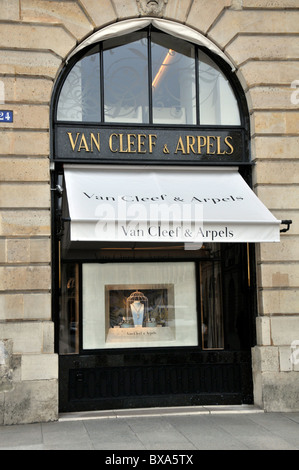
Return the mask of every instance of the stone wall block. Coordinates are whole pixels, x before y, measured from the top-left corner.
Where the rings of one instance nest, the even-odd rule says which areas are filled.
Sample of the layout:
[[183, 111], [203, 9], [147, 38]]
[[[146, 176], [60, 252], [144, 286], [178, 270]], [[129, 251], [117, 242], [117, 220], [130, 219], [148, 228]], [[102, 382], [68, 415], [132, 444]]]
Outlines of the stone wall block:
[[0, 20], [13, 20], [18, 21], [19, 19], [19, 0], [0, 0]]
[[53, 24], [64, 24], [67, 30], [78, 39], [88, 34], [93, 29], [90, 22], [80, 7], [76, 2], [58, 1], [35, 0], [33, 3], [32, 0], [22, 0], [20, 7], [20, 11], [21, 19], [25, 22], [34, 22], [45, 23], [46, 25]]
[[11, 48], [16, 49], [52, 51], [62, 58], [66, 56], [71, 49], [76, 45], [76, 41], [66, 30], [63, 26], [56, 26], [42, 25], [38, 23], [32, 24], [26, 24], [2, 23], [0, 31], [0, 48], [4, 49]]
[[58, 356], [55, 354], [29, 354], [25, 355], [22, 355], [21, 364], [21, 381], [43, 380], [47, 380], [58, 379]]
[[81, 0], [81, 3], [88, 15], [91, 19], [93, 21], [94, 25], [101, 26], [105, 25], [114, 21], [117, 19], [116, 13], [113, 6], [112, 2], [109, 0], [101, 0], [101, 3], [97, 0]]
[[51, 244], [49, 238], [39, 239], [7, 239], [7, 263], [15, 264], [26, 263], [43, 263], [47, 262], [50, 263], [51, 259]]
[[259, 293], [260, 313], [263, 313], [265, 315], [293, 315], [294, 319], [299, 313], [298, 302], [298, 288], [290, 288], [286, 289], [280, 288], [275, 290], [271, 289], [269, 290], [265, 288], [262, 292]]
[[294, 341], [299, 341], [299, 317], [284, 316], [271, 317], [271, 332], [272, 340], [273, 344], [280, 346], [286, 346], [291, 347], [291, 343]]
[[221, 18], [212, 28], [209, 32], [209, 37], [223, 47], [236, 35], [242, 33], [267, 33], [271, 34], [284, 33], [299, 33], [299, 12], [287, 11], [261, 10], [257, 11], [253, 10], [240, 10], [238, 11], [227, 8]]
[[13, 342], [13, 346], [14, 354], [41, 354], [43, 351], [43, 322], [10, 322], [1, 324], [0, 335], [0, 340], [10, 338]]
[[299, 77], [299, 64], [295, 61], [253, 61], [249, 60], [239, 68], [237, 75], [245, 91], [249, 88], [256, 86], [263, 86], [268, 85], [273, 86], [273, 84], [290, 86], [297, 77]]
[[43, 323], [43, 327], [42, 336], [43, 340], [42, 345], [42, 352], [46, 354], [49, 354], [54, 353], [54, 323], [50, 321]]
[[3, 129], [12, 128], [35, 129], [42, 130], [40, 129], [49, 130], [49, 106], [43, 105], [21, 105], [12, 105], [11, 107], [14, 113], [14, 123], [5, 123], [1, 124]]
[[[282, 210], [283, 209], [298, 209], [299, 193], [299, 188], [293, 184], [291, 191], [289, 186], [279, 185], [258, 185], [256, 188], [256, 192], [258, 196], [266, 206], [269, 210], [278, 209]], [[283, 236], [283, 241], [287, 236]]]
[[30, 292], [26, 293], [1, 293], [0, 298], [0, 321], [17, 321], [30, 320], [51, 321], [51, 294], [47, 292], [38, 293], [34, 292]]
[[280, 111], [267, 112], [269, 111], [258, 111], [253, 114], [252, 119], [252, 132], [255, 134], [291, 134], [295, 135], [298, 133], [299, 123], [299, 114], [298, 110], [286, 112]]
[[276, 9], [285, 9], [283, 10], [290, 8], [290, 9], [297, 8], [298, 6], [298, 0], [242, 0], [243, 6], [243, 8], [271, 9], [275, 8]]
[[257, 345], [262, 346], [270, 346], [271, 344], [270, 320], [269, 317], [263, 316], [261, 317], [257, 317], [256, 320], [257, 343]]
[[9, 156], [9, 155], [16, 156], [26, 156], [26, 159], [20, 160], [20, 161], [16, 159], [9, 162], [1, 161], [2, 168], [7, 170], [8, 175], [6, 176], [1, 173], [1, 178], [6, 179], [11, 178], [8, 166], [9, 164], [17, 166], [17, 164], [19, 169], [15, 168], [16, 175], [20, 174], [22, 165], [24, 165], [24, 178], [26, 181], [26, 174], [30, 175], [35, 168], [32, 167], [36, 166], [37, 181], [40, 177], [40, 171], [45, 179], [45, 171], [48, 173], [48, 160], [47, 163], [47, 171], [44, 167], [46, 163], [42, 161], [31, 162], [27, 157], [44, 156], [48, 156], [50, 151], [49, 144], [49, 131], [27, 131], [7, 130], [0, 133], [0, 155]]
[[26, 103], [31, 103], [35, 104], [42, 103], [49, 103], [51, 99], [51, 94], [53, 85], [53, 81], [50, 79], [42, 78], [18, 77], [20, 76], [8, 77], [2, 76], [4, 77], [0, 77], [1, 81], [4, 85], [5, 89], [5, 101], [9, 102]]
[[282, 287], [280, 288], [293, 287], [299, 287], [299, 272], [297, 264], [273, 263], [268, 264], [264, 263], [260, 266], [261, 284], [264, 288]]
[[282, 135], [278, 136], [263, 136], [255, 135], [251, 141], [252, 153], [252, 159], [268, 159], [266, 160], [274, 159], [272, 160], [278, 159], [282, 160], [289, 159], [298, 159], [299, 155], [299, 136], [286, 136]]
[[291, 87], [291, 83], [289, 83], [288, 86], [283, 87], [267, 86], [263, 86], [251, 88], [246, 94], [248, 105], [252, 113], [253, 110], [272, 109], [274, 110], [279, 109], [297, 109], [298, 105], [296, 101], [291, 99], [294, 91]]
[[50, 290], [51, 286], [51, 270], [50, 266], [21, 266], [17, 267], [13, 266], [2, 266], [0, 269], [0, 291], [9, 291], [14, 290], [18, 291], [29, 290]]
[[[299, 165], [299, 159], [296, 161], [281, 161], [277, 160], [257, 161], [255, 167], [255, 181], [257, 181], [259, 185], [270, 184], [274, 185], [277, 184], [285, 184], [289, 185], [298, 183]], [[298, 205], [299, 207], [299, 200]]]
[[166, 6], [165, 11], [164, 17], [167, 18], [171, 19], [173, 21], [175, 20], [179, 22], [185, 22], [187, 17], [190, 6], [192, 2], [191, 0], [168, 0], [168, 2]]
[[209, 30], [211, 26], [214, 22], [224, 10], [227, 7], [231, 5], [231, 0], [194, 0], [187, 19], [187, 25], [193, 27], [198, 30], [205, 34]]
[[286, 35], [260, 35], [240, 34], [226, 47], [225, 51], [235, 64], [240, 65], [244, 63], [248, 60], [283, 60], [296, 60], [299, 54], [299, 41], [295, 40], [294, 37]]
[[49, 182], [50, 178], [49, 166], [49, 162], [48, 158], [44, 157], [40, 158], [36, 157], [32, 158], [11, 157], [11, 158], [0, 159], [0, 181], [13, 182], [19, 181], [22, 182]]
[[4, 211], [0, 211], [0, 236], [20, 236], [24, 237], [31, 236], [50, 236], [51, 231], [50, 226], [50, 210], [6, 210]]
[[0, 73], [3, 74], [26, 75], [31, 76], [43, 76], [54, 79], [61, 64], [61, 59], [54, 52], [49, 50], [45, 51], [33, 50], [4, 50], [0, 50]]
[[24, 311], [23, 294], [7, 294], [1, 293], [0, 298], [0, 321], [9, 320], [7, 321], [15, 320], [19, 320], [23, 319]]
[[44, 293], [29, 293], [23, 295], [24, 315], [24, 320], [37, 320], [50, 321], [52, 316], [51, 305], [51, 295], [48, 291]]
[[0, 187], [0, 208], [50, 208], [50, 188], [49, 184], [45, 183], [13, 183], [2, 183]]
[[267, 347], [266, 345], [262, 347], [255, 347], [254, 350], [255, 350], [254, 357], [254, 362], [256, 370], [264, 372], [277, 372], [279, 371], [278, 348], [271, 346]]
[[47, 380], [28, 381], [16, 383], [13, 390], [5, 396], [4, 424], [7, 425], [54, 421], [58, 420], [58, 390], [57, 379]]
[[288, 371], [292, 371], [293, 369], [291, 358], [291, 353], [292, 355], [291, 348], [289, 347], [279, 347], [279, 365], [280, 371], [286, 372]]

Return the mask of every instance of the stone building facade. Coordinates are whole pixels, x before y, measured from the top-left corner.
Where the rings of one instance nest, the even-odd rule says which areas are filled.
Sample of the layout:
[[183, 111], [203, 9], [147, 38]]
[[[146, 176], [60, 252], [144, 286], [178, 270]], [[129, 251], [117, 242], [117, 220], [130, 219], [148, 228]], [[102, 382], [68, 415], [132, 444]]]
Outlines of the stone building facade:
[[58, 416], [58, 357], [54, 349], [54, 324], [52, 320], [52, 263], [50, 161], [51, 141], [50, 128], [51, 98], [54, 84], [67, 56], [83, 39], [107, 25], [142, 16], [157, 16], [186, 25], [203, 34], [222, 50], [236, 68], [236, 74], [246, 94], [251, 120], [251, 157], [255, 164], [253, 169], [254, 189], [258, 196], [278, 219], [293, 219], [291, 230], [282, 236], [279, 244], [257, 244], [257, 287], [258, 315], [256, 319], [256, 344], [252, 350], [252, 371], [254, 387], [254, 403], [267, 411], [299, 411], [299, 359], [296, 355], [296, 347], [299, 342], [299, 217], [298, 153], [299, 143], [299, 0], [171, 0], [145, 5], [135, 0], [0, 0], [0, 110], [13, 110], [13, 123], [0, 122], [0, 417], [0, 425], [56, 420]]

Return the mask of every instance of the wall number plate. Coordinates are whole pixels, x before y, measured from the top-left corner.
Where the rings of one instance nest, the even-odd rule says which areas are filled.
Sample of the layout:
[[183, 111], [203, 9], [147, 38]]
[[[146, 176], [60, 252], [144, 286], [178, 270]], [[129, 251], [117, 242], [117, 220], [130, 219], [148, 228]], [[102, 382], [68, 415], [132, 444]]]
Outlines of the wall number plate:
[[13, 111], [9, 110], [0, 110], [0, 123], [4, 123], [13, 122]]

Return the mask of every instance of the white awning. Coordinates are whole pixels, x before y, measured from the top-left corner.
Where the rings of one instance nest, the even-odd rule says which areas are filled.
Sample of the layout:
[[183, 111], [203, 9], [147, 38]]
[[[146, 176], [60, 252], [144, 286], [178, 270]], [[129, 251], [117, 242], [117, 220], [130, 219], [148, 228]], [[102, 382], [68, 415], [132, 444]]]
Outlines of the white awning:
[[70, 220], [70, 241], [173, 242], [195, 243], [212, 242], [278, 242], [280, 238], [280, 223], [262, 203], [243, 179], [235, 167], [153, 167], [149, 166], [127, 167], [65, 165], [65, 181]]

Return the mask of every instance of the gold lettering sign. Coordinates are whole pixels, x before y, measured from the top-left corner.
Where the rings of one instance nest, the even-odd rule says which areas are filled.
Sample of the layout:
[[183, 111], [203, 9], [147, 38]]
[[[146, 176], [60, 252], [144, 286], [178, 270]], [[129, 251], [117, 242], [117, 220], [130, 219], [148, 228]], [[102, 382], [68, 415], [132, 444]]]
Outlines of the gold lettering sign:
[[103, 148], [103, 152], [107, 158], [107, 151], [115, 155], [145, 155], [149, 156], [153, 154], [158, 155], [161, 160], [170, 154], [177, 158], [186, 156], [190, 157], [195, 156], [227, 156], [231, 155], [235, 152], [233, 136], [224, 134], [220, 135], [208, 134], [203, 135], [189, 134], [182, 134], [178, 136], [175, 131], [156, 133], [118, 132], [109, 132], [105, 131], [97, 132], [72, 132], [68, 131], [67, 134], [69, 146], [69, 150], [74, 153], [90, 153], [100, 154]]
[[[210, 135], [204, 136], [200, 135], [198, 136], [188, 135], [184, 137], [180, 136], [178, 139], [175, 150], [175, 154], [189, 155], [193, 153], [193, 154], [198, 155], [205, 153], [209, 155], [230, 155], [234, 152], [234, 148], [231, 142], [232, 140], [232, 136], [226, 136], [226, 137]], [[225, 149], [221, 150], [222, 144], [224, 144], [224, 148]]]

